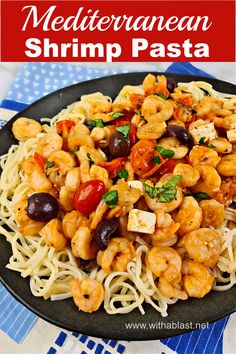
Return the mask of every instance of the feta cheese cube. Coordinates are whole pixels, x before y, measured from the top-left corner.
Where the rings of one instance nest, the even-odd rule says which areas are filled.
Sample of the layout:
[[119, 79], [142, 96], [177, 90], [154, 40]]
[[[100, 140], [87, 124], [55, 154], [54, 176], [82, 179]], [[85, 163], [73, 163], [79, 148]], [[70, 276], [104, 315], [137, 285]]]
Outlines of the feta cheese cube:
[[233, 130], [229, 130], [226, 132], [228, 140], [231, 142], [236, 142], [236, 129], [231, 129]]
[[135, 180], [133, 181], [129, 181], [127, 182], [129, 186], [133, 187], [134, 188], [140, 189], [140, 190], [142, 193], [143, 195], [144, 190], [143, 183], [141, 181]]
[[148, 212], [137, 209], [132, 209], [129, 213], [127, 227], [128, 231], [140, 232], [141, 233], [153, 234], [155, 230], [156, 218], [156, 214], [151, 212]]
[[212, 140], [216, 138], [217, 136], [216, 129], [215, 131], [214, 123], [208, 123], [210, 124], [205, 124], [195, 128], [191, 130], [190, 131], [194, 139], [195, 144], [198, 144], [200, 139], [203, 137], [205, 137], [205, 142], [209, 140]]

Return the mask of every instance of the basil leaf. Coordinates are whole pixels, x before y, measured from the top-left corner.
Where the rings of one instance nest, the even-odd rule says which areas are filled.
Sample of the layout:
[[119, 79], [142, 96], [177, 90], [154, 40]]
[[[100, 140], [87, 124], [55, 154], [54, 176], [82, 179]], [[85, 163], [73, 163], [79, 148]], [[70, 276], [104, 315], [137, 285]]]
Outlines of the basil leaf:
[[212, 144], [210, 144], [209, 143], [208, 148], [212, 148], [212, 149], [216, 148], [216, 146]]
[[124, 116], [124, 114], [120, 112], [116, 112], [112, 114], [112, 118], [120, 118], [118, 117]]
[[156, 149], [161, 155], [162, 156], [166, 158], [172, 158], [174, 156], [175, 152], [172, 150], [163, 148], [162, 146], [156, 146]]
[[161, 160], [159, 156], [156, 156], [152, 159], [155, 164], [159, 165], [161, 162]]
[[126, 170], [122, 170], [117, 172], [117, 176], [120, 178], [124, 178], [126, 181], [128, 177], [128, 172]]
[[115, 208], [118, 202], [118, 192], [115, 190], [108, 192], [103, 195], [102, 198], [110, 208]]
[[201, 145], [205, 142], [206, 138], [207, 137], [201, 137], [198, 143], [200, 145]]
[[55, 165], [54, 162], [49, 162], [51, 161], [46, 160], [45, 168], [46, 172], [46, 176], [48, 177], [48, 173], [49, 175], [48, 170]]
[[93, 158], [92, 160], [90, 153], [87, 153], [88, 161], [89, 159], [90, 167], [94, 164]]
[[156, 95], [165, 100], [168, 100], [167, 96], [166, 98], [162, 93], [157, 93]]
[[177, 192], [177, 190], [176, 185], [181, 181], [182, 177], [183, 176], [177, 175], [171, 178], [168, 182], [161, 187], [153, 187], [148, 185], [144, 183], [144, 189], [145, 191], [149, 196], [152, 199], [158, 196], [157, 201], [158, 202], [162, 203], [166, 203], [171, 201], [175, 199]]
[[203, 192], [194, 192], [193, 195], [194, 198], [197, 198], [205, 200], [205, 199], [209, 199], [209, 197], [207, 193]]
[[128, 137], [130, 130], [130, 124], [126, 124], [121, 126], [116, 127], [116, 131], [120, 132], [124, 137], [126, 139], [128, 139]]
[[104, 127], [104, 123], [102, 119], [97, 119], [93, 120], [88, 120], [86, 123], [88, 124], [86, 125], [92, 128], [97, 127], [102, 128]]
[[144, 188], [145, 192], [149, 195], [149, 197], [153, 199], [154, 198], [158, 195], [158, 192], [156, 187], [153, 187], [145, 183], [144, 184]]

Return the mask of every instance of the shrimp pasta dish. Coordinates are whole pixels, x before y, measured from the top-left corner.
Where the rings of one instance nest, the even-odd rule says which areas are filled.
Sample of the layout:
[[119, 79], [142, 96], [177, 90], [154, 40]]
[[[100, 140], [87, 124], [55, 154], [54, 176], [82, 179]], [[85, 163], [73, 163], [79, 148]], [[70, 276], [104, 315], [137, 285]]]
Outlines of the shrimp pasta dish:
[[150, 304], [162, 316], [168, 316], [168, 305], [193, 297], [202, 298], [212, 290], [221, 291], [230, 289], [236, 282], [236, 96], [216, 91], [209, 83], [202, 81], [178, 83], [170, 77], [148, 74], [138, 86], [125, 85], [113, 100], [99, 92], [81, 96], [80, 100], [70, 105], [51, 119], [42, 117], [39, 123], [32, 117], [21, 117], [15, 120], [12, 126], [12, 132], [18, 141], [0, 159], [2, 171], [0, 182], [0, 233], [11, 244], [12, 254], [6, 268], [20, 273], [23, 278], [28, 277], [32, 295], [53, 301], [72, 298], [75, 309], [90, 313], [102, 308], [109, 314], [125, 314], [137, 308], [144, 315], [144, 303]]

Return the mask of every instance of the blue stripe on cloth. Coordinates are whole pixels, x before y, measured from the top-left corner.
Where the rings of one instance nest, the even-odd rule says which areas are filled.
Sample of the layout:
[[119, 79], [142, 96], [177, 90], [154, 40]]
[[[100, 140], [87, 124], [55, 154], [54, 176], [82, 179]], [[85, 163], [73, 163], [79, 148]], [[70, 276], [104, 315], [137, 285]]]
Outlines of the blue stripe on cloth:
[[13, 298], [3, 286], [0, 282], [0, 329], [3, 331], [17, 343], [21, 343], [25, 337], [29, 332], [36, 322], [38, 317], [31, 312], [21, 304]]
[[1, 102], [1, 108], [3, 108], [16, 111], [20, 111], [27, 107], [29, 105], [24, 103], [23, 103], [7, 99], [6, 99]]
[[169, 66], [166, 71], [166, 73], [176, 73], [200, 76], [212, 78], [214, 78], [215, 77], [211, 75], [187, 62], [181, 62], [177, 63], [174, 63]]
[[178, 336], [162, 340], [160, 341], [166, 345], [177, 353], [180, 354], [189, 354], [187, 353], [196, 354], [222, 354], [223, 336], [223, 332], [226, 325], [228, 321], [228, 317], [218, 321], [212, 324], [207, 328], [195, 331]]

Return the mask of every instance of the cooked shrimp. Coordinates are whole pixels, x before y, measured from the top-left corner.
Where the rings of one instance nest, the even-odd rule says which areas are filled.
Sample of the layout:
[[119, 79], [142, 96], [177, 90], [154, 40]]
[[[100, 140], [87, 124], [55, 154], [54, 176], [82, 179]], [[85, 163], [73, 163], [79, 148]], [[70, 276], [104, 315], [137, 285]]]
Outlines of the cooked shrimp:
[[49, 156], [53, 153], [62, 149], [63, 142], [62, 137], [55, 133], [46, 133], [44, 136], [39, 138], [38, 141], [37, 147], [37, 151], [44, 159], [48, 159]]
[[156, 122], [152, 121], [149, 122], [137, 128], [137, 135], [138, 139], [158, 139], [164, 134], [166, 130], [166, 126], [165, 122], [161, 122], [157, 124]]
[[147, 95], [154, 94], [156, 82], [156, 77], [154, 75], [150, 74], [148, 74], [144, 79], [142, 85], [144, 90]]
[[59, 196], [59, 200], [61, 207], [65, 210], [63, 211], [69, 212], [73, 210], [73, 200], [74, 192], [68, 189], [64, 186], [63, 185], [60, 189]]
[[43, 130], [41, 124], [34, 120], [29, 118], [21, 117], [22, 118], [18, 118], [13, 124], [12, 129], [14, 135], [17, 140], [21, 141], [25, 141], [29, 139], [30, 138], [34, 137]]
[[103, 181], [107, 189], [109, 189], [111, 187], [112, 183], [109, 177], [107, 170], [105, 168], [98, 166], [94, 164], [93, 164], [90, 169], [90, 175], [91, 179], [99, 179]]
[[178, 240], [178, 236], [175, 234], [173, 234], [169, 236], [165, 239], [158, 241], [160, 240], [154, 240], [156, 239], [152, 238], [152, 242], [153, 246], [157, 247], [162, 246], [169, 246], [169, 247], [174, 245], [176, 244]]
[[78, 279], [74, 279], [71, 283], [71, 293], [74, 301], [76, 305], [81, 311], [91, 313], [97, 311], [102, 303], [104, 299], [104, 289], [101, 283], [94, 279], [87, 278], [80, 281]]
[[125, 271], [129, 262], [135, 257], [135, 250], [131, 242], [126, 239], [127, 238], [119, 237], [115, 237], [117, 238], [113, 238], [109, 241], [107, 249], [104, 251], [101, 260], [101, 266], [104, 271], [104, 272], [109, 273], [113, 270], [114, 271]]
[[228, 207], [232, 202], [232, 201], [236, 200], [236, 178], [234, 177], [232, 178], [228, 178], [224, 181], [222, 183], [220, 187], [220, 190], [214, 195], [214, 199], [215, 199], [226, 207]]
[[[157, 210], [165, 212], [171, 212], [180, 206], [181, 203], [183, 198], [182, 189], [181, 187], [177, 185], [176, 187], [177, 191], [175, 198], [171, 201], [170, 202], [162, 203], [158, 202], [158, 198], [150, 198], [148, 194], [144, 192], [144, 196], [148, 206], [151, 210], [155, 211]], [[160, 178], [160, 180], [155, 185], [156, 187], [160, 187], [164, 185], [173, 175], [168, 173], [164, 175]], [[149, 185], [153, 184], [149, 181], [144, 182]]]
[[192, 297], [201, 298], [205, 296], [212, 288], [214, 280], [214, 277], [210, 272], [203, 264], [199, 263], [189, 260], [185, 260], [184, 259], [182, 268], [183, 280], [183, 286], [189, 296]]
[[151, 270], [153, 272], [155, 276], [164, 278], [169, 282], [176, 278], [180, 275], [181, 271], [182, 261], [180, 256], [179, 255], [173, 248], [169, 247], [163, 247], [165, 246], [161, 247], [154, 247], [150, 249], [147, 255], [147, 265]]
[[47, 170], [48, 177], [50, 181], [54, 184], [58, 186], [60, 186], [64, 185], [65, 181], [66, 175], [71, 169], [75, 167], [76, 163], [74, 157], [68, 152], [66, 152], [62, 150], [61, 150], [54, 153], [52, 153], [48, 159], [48, 162], [51, 163], [52, 167], [49, 167]]
[[193, 147], [189, 154], [189, 158], [192, 166], [194, 167], [198, 165], [209, 165], [215, 167], [217, 166], [221, 159], [218, 155], [218, 154], [214, 149], [208, 148], [204, 146], [198, 146], [198, 145]]
[[178, 235], [182, 236], [188, 232], [194, 230], [198, 229], [200, 227], [202, 219], [202, 210], [199, 206], [197, 201], [192, 197], [191, 196], [187, 196], [185, 197], [184, 197], [180, 207], [178, 211], [174, 216], [174, 220], [180, 224], [180, 226], [178, 230]]
[[27, 214], [26, 209], [28, 205], [28, 203], [27, 198], [24, 198], [14, 205], [13, 211], [14, 213], [15, 219], [19, 225], [19, 232], [23, 234], [24, 236], [28, 236], [37, 235], [41, 229], [42, 229], [45, 224], [44, 222], [35, 221], [30, 219]]
[[129, 186], [129, 184], [123, 180], [120, 180], [117, 184], [112, 186], [110, 189], [110, 191], [115, 190], [117, 190], [118, 194], [118, 203], [121, 205], [133, 204], [137, 202], [140, 197], [141, 197], [142, 193], [140, 189]]
[[185, 157], [188, 152], [188, 148], [185, 146], [180, 144], [179, 140], [174, 137], [168, 137], [166, 138], [162, 138], [162, 139], [158, 141], [157, 145], [160, 146], [161, 146], [166, 149], [169, 149], [175, 152], [174, 153], [173, 159], [181, 159]]
[[210, 199], [212, 200], [202, 200], [199, 204], [202, 210], [202, 218], [201, 227], [208, 227], [212, 226], [216, 228], [220, 227], [223, 223], [226, 217], [224, 206], [214, 199]]
[[68, 146], [71, 152], [72, 152], [77, 149], [81, 146], [86, 145], [94, 147], [94, 142], [92, 138], [89, 136], [90, 132], [88, 128], [83, 124], [78, 123], [70, 130], [68, 138]]
[[54, 247], [57, 251], [60, 251], [64, 249], [66, 245], [66, 239], [63, 233], [61, 221], [56, 218], [51, 220], [43, 227], [39, 233], [44, 239], [47, 245]]
[[80, 184], [80, 169], [79, 167], [75, 167], [71, 169], [67, 173], [65, 181], [65, 186], [67, 189], [68, 190], [74, 193]]
[[20, 170], [25, 174], [29, 176], [31, 175], [33, 171], [37, 168], [37, 165], [35, 161], [33, 156], [30, 156], [29, 158], [22, 160], [22, 162], [20, 164]]
[[97, 165], [104, 161], [104, 157], [100, 151], [91, 146], [85, 145], [86, 146], [81, 146], [76, 154], [81, 164], [84, 160], [90, 161], [88, 160], [91, 160]]
[[228, 177], [232, 176], [236, 176], [236, 154], [228, 154], [230, 155], [223, 156], [220, 162], [217, 167], [217, 169], [218, 173], [222, 176]]
[[143, 103], [141, 110], [141, 112], [146, 121], [154, 123], [154, 122], [159, 123], [164, 122], [169, 119], [170, 119], [173, 113], [173, 107], [169, 102], [165, 100], [160, 97], [153, 95], [149, 95], [151, 96], [146, 97]]
[[93, 235], [89, 227], [85, 226], [80, 226], [73, 237], [71, 241], [71, 244], [72, 252], [75, 257], [79, 257], [85, 260], [95, 259], [98, 251], [97, 245], [93, 239]]
[[213, 145], [214, 149], [217, 153], [226, 154], [231, 153], [232, 149], [232, 144], [226, 139], [221, 137], [217, 137], [217, 138], [210, 140], [210, 144]]
[[180, 226], [180, 224], [173, 221], [171, 215], [162, 211], [157, 210], [156, 212], [157, 218], [156, 225], [156, 229], [154, 233], [152, 234], [151, 239], [157, 241], [157, 242], [166, 240], [167, 239], [171, 236], [172, 236], [176, 233]]
[[221, 186], [221, 178], [217, 172], [215, 168], [209, 165], [202, 165], [198, 166], [194, 166], [198, 171], [200, 174], [200, 178], [196, 185], [192, 187], [195, 191], [207, 193], [210, 197], [214, 197], [215, 193], [219, 191]]
[[85, 161], [81, 162], [80, 167], [80, 172], [81, 182], [84, 183], [90, 180], [91, 180], [90, 173], [90, 164], [89, 160], [83, 160]]
[[175, 279], [170, 282], [167, 281], [164, 277], [160, 277], [158, 283], [158, 288], [163, 295], [169, 298], [174, 298], [178, 299], [185, 300], [189, 297], [188, 296], [185, 290], [182, 290], [181, 274], [179, 277]]
[[49, 179], [45, 176], [45, 174], [42, 170], [36, 169], [34, 169], [29, 177], [29, 183], [33, 189], [39, 192], [40, 191], [44, 191], [46, 192], [52, 189], [52, 184]]
[[213, 267], [218, 261], [221, 250], [221, 240], [218, 234], [212, 230], [208, 228], [203, 228], [191, 231], [184, 236], [183, 242], [186, 249], [190, 257], [196, 262], [202, 263], [208, 267]]
[[182, 176], [181, 185], [185, 187], [191, 187], [195, 185], [199, 179], [200, 177], [198, 170], [197, 170], [190, 165], [188, 164], [178, 163], [175, 167], [173, 171], [173, 174], [176, 175], [180, 175]]
[[[196, 112], [197, 117], [202, 117], [210, 113], [211, 112], [215, 112], [215, 113], [220, 115], [221, 112], [222, 114], [221, 110], [223, 107], [223, 102], [217, 98], [212, 97], [208, 96], [204, 96], [200, 102], [196, 105], [195, 104], [194, 109], [197, 113]], [[229, 113], [225, 114], [227, 115], [231, 114]]]
[[65, 213], [67, 214], [63, 217], [62, 224], [63, 232], [66, 237], [72, 239], [75, 234], [77, 230], [80, 226], [87, 226], [89, 227], [90, 222], [88, 218], [77, 211], [75, 210], [74, 210], [69, 213]]

